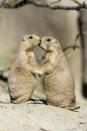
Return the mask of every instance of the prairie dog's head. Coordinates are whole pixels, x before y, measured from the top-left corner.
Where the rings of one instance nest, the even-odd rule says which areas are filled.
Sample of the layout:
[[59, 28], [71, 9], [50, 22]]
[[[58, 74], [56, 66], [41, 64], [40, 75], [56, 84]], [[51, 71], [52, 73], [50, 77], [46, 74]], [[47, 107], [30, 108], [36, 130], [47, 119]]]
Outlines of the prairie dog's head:
[[43, 37], [41, 40], [41, 42], [40, 47], [46, 51], [46, 52], [50, 52], [55, 50], [56, 49], [60, 48], [61, 47], [59, 41], [53, 37]]
[[19, 48], [20, 48], [26, 51], [27, 50], [31, 50], [40, 43], [40, 37], [34, 34], [31, 34], [24, 36], [20, 45], [19, 44]]

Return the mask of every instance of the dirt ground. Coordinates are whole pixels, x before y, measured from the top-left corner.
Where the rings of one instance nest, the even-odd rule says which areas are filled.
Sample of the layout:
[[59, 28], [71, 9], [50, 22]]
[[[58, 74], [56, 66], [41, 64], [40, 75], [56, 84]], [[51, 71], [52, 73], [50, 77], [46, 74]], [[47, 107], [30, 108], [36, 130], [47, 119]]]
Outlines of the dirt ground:
[[18, 130], [23, 131], [87, 131], [87, 105], [84, 105], [80, 104], [81, 108], [77, 110], [74, 112], [70, 111], [66, 109], [58, 108], [41, 104], [32, 104], [24, 103], [26, 104], [21, 104], [17, 105], [13, 104], [0, 104], [0, 131], [20, 131]]

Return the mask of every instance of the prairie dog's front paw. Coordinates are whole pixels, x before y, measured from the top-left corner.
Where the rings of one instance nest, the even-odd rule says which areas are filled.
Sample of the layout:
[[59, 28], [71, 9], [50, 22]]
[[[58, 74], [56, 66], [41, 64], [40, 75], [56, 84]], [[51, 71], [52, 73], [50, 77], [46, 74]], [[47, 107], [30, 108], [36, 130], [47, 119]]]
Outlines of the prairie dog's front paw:
[[42, 70], [38, 69], [34, 71], [35, 74], [42, 75], [44, 74]]
[[39, 70], [37, 73], [37, 74], [42, 75], [44, 74], [43, 71]]

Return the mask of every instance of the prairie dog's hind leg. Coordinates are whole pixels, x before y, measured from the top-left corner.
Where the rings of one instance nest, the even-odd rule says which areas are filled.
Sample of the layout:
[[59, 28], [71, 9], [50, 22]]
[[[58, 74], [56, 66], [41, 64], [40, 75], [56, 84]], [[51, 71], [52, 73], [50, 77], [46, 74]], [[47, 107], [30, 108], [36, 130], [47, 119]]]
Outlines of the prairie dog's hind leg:
[[29, 95], [27, 94], [25, 95], [24, 95], [20, 97], [15, 100], [11, 100], [11, 103], [18, 104], [19, 103], [23, 103], [29, 100]]

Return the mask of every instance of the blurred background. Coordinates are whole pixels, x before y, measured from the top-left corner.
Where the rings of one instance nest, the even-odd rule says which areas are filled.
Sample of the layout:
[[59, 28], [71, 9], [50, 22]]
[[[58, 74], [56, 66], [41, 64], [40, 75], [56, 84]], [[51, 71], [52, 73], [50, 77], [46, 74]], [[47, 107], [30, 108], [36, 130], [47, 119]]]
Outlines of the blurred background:
[[[34, 33], [40, 36], [44, 36], [48, 35], [58, 38], [63, 48], [68, 47], [66, 46], [74, 44], [77, 34], [81, 34], [77, 41], [76, 42], [79, 47], [74, 50], [72, 48], [67, 50], [64, 52], [67, 59], [70, 65], [70, 67], [74, 75], [75, 79], [75, 86], [76, 92], [77, 102], [81, 102], [83, 103], [87, 102], [87, 78], [86, 71], [87, 73], [86, 66], [87, 64], [85, 58], [87, 51], [87, 47], [85, 48], [84, 48], [86, 44], [86, 36], [87, 26], [86, 28], [87, 22], [87, 10], [83, 9], [79, 11], [75, 11], [57, 10], [52, 10], [47, 8], [37, 7], [36, 6], [27, 4], [19, 8], [13, 9], [7, 9], [1, 8], [0, 11], [0, 70], [4, 70], [11, 66], [13, 63], [16, 56], [17, 51], [18, 47], [18, 43], [22, 38], [25, 35]], [[0, 94], [7, 91], [7, 84], [1, 80], [0, 81]], [[39, 56], [41, 52], [37, 50], [36, 52], [40, 52], [36, 54]], [[82, 33], [82, 31], [84, 32], [86, 33]]]

